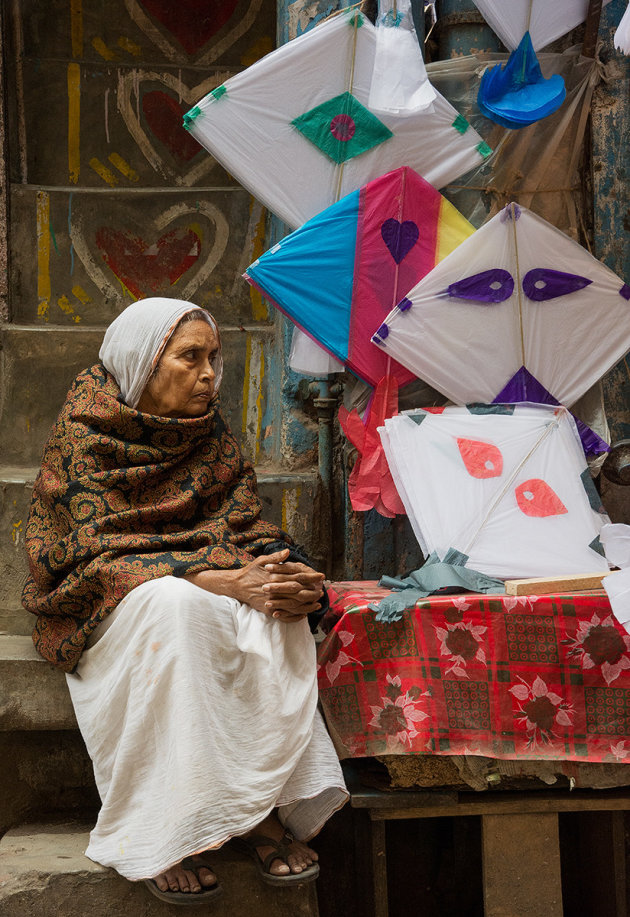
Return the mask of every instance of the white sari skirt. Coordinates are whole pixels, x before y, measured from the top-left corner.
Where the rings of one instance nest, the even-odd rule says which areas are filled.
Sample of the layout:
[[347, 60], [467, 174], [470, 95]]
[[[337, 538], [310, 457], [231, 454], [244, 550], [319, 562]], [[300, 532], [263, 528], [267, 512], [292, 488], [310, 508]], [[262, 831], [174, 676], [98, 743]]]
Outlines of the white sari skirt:
[[83, 652], [76, 671], [67, 678], [78, 723], [92, 761], [102, 806], [86, 852], [87, 856], [133, 880], [156, 876], [193, 853], [215, 848], [255, 827], [277, 806], [282, 823], [300, 840], [309, 840], [348, 798], [337, 756], [317, 708], [315, 645], [306, 620], [290, 625], [270, 618], [232, 599], [209, 593], [183, 579], [168, 576], [142, 584], [126, 596], [106, 622], [97, 641]]

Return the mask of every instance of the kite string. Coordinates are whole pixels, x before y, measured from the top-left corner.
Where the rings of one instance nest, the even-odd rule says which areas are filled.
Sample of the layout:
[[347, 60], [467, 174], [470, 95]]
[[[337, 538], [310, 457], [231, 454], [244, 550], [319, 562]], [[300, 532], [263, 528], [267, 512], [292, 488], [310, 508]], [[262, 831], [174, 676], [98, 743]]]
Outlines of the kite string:
[[[354, 14], [353, 28], [352, 51], [350, 66], [350, 72], [347, 91], [351, 96], [353, 90], [357, 45], [357, 36], [360, 14], [357, 10]], [[335, 203], [341, 198], [341, 192], [345, 160], [339, 164], [337, 179], [337, 185], [335, 193]], [[345, 101], [347, 105], [351, 104], [349, 99]], [[349, 115], [348, 110], [344, 114]], [[338, 144], [341, 144], [341, 140], [338, 140]]]
[[512, 202], [510, 206], [511, 212], [514, 241], [515, 258], [516, 268], [516, 280], [519, 322], [520, 339], [521, 349], [521, 365], [525, 367], [525, 351], [524, 340], [523, 317], [522, 299], [521, 294], [521, 281], [516, 228], [516, 221], [517, 217], [515, 204]]
[[489, 518], [505, 495], [516, 477], [526, 463], [550, 433], [559, 427], [559, 421], [556, 420], [549, 423], [542, 434], [516, 468], [507, 480], [499, 493], [492, 503], [478, 528], [463, 553], [468, 555], [471, 549]]

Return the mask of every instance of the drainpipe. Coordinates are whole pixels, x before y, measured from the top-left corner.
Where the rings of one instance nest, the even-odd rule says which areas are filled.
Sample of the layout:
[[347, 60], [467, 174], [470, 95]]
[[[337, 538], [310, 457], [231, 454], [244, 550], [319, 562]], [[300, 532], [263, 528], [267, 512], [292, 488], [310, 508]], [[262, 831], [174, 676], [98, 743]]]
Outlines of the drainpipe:
[[443, 60], [483, 52], [505, 51], [499, 39], [486, 23], [482, 15], [471, 0], [440, 0], [438, 7], [438, 20], [437, 27], [438, 35], [439, 59]]
[[334, 530], [335, 515], [333, 511], [333, 442], [334, 420], [341, 386], [326, 379], [311, 381], [309, 388], [317, 414], [318, 424], [318, 469], [320, 481], [320, 512], [325, 524], [322, 528], [324, 537], [327, 537], [327, 549], [324, 556], [325, 562], [325, 572], [328, 579], [332, 576], [332, 550], [334, 538]]

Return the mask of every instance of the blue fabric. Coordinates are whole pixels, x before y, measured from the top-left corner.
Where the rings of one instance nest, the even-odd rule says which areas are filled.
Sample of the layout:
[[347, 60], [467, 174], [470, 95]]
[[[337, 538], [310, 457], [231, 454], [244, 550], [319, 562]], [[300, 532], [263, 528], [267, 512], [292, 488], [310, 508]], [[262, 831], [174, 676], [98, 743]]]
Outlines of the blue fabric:
[[512, 52], [505, 66], [498, 65], [485, 71], [481, 80], [477, 101], [481, 112], [492, 121], [509, 128], [520, 128], [536, 122], [558, 109], [564, 100], [566, 93], [563, 77], [554, 73], [548, 80], [543, 77], [531, 40], [530, 33], [526, 32], [517, 49]]
[[357, 190], [314, 217], [263, 255], [247, 269], [247, 276], [264, 291], [264, 295], [308, 333], [312, 334], [325, 348], [342, 362], [346, 360], [348, 351], [360, 194]]

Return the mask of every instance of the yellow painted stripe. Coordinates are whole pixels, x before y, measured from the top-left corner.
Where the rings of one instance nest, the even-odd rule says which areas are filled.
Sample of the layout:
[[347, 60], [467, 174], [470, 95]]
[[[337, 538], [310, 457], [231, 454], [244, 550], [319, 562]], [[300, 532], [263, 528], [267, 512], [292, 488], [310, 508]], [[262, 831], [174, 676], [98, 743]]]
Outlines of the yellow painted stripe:
[[80, 170], [80, 66], [75, 63], [69, 63], [67, 74], [68, 98], [68, 157], [69, 179], [71, 183], [78, 183]]
[[92, 169], [107, 183], [111, 186], [118, 185], [119, 181], [115, 174], [97, 158], [93, 157], [89, 163]]
[[247, 426], [250, 386], [249, 387], [250, 376], [251, 354], [251, 335], [247, 333], [245, 362], [244, 373], [243, 398], [242, 431], [242, 434], [245, 435], [247, 430]]
[[255, 41], [245, 52], [241, 58], [241, 63], [243, 67], [248, 67], [259, 59], [273, 50], [274, 46], [273, 39], [269, 36], [263, 36]]
[[437, 230], [436, 249], [436, 264], [449, 254], [474, 232], [474, 228], [449, 201], [443, 198], [440, 205]]
[[117, 56], [116, 53], [109, 49], [103, 40], [99, 37], [94, 37], [91, 42], [93, 47], [100, 56], [109, 61], [115, 60]]
[[71, 30], [71, 35], [72, 55], [76, 58], [83, 58], [83, 19], [82, 0], [70, 0]]
[[258, 382], [258, 391], [256, 399], [257, 422], [256, 427], [255, 454], [255, 461], [258, 457], [260, 448], [262, 427], [262, 396], [264, 373], [264, 351], [262, 342], [259, 343], [260, 351], [260, 374]]
[[38, 277], [37, 281], [38, 303], [38, 316], [48, 321], [51, 292], [51, 284], [49, 267], [50, 257], [50, 202], [49, 193], [38, 190], [36, 204], [36, 228]]
[[139, 56], [141, 52], [141, 47], [136, 43], [124, 36], [118, 37], [117, 43], [119, 47], [135, 56]]
[[83, 288], [79, 285], [75, 285], [72, 289], [73, 295], [84, 305], [92, 301], [91, 298]]
[[243, 400], [243, 415], [242, 424], [243, 442], [250, 456], [255, 460], [259, 454], [262, 425], [262, 396], [264, 372], [264, 350], [261, 340], [252, 342], [252, 338], [249, 334], [247, 338]]
[[[252, 262], [262, 255], [265, 247], [266, 211], [264, 206], [261, 211], [261, 215], [258, 221], [254, 235], [252, 247]], [[267, 321], [269, 317], [267, 306], [260, 292], [254, 287], [250, 285], [249, 288], [250, 298], [252, 305], [252, 316], [254, 321]], [[257, 206], [253, 200], [251, 206]]]
[[109, 160], [125, 177], [134, 182], [139, 181], [139, 175], [118, 153], [114, 152], [108, 155]]

